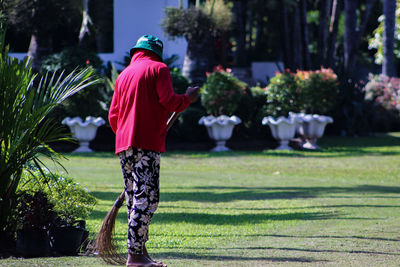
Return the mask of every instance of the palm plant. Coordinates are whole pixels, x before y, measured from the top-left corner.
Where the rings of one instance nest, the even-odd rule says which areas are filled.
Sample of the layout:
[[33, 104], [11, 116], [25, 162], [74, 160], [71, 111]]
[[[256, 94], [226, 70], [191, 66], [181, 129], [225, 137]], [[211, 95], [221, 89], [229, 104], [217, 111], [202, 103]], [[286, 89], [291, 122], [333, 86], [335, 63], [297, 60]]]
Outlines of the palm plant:
[[89, 67], [80, 71], [74, 71], [68, 75], [46, 75], [39, 79], [32, 72], [31, 62], [27, 58], [20, 60], [8, 56], [8, 48], [4, 48], [4, 44], [0, 44], [0, 174], [0, 234], [13, 233], [15, 225], [10, 223], [12, 210], [16, 207], [16, 191], [23, 171], [28, 162], [34, 164], [43, 174], [45, 167], [40, 157], [47, 157], [59, 164], [59, 160], [62, 156], [52, 149], [49, 144], [58, 141], [72, 140], [71, 136], [64, 132], [60, 126], [47, 119], [47, 115], [59, 104], [67, 98], [86, 87], [99, 81], [93, 78], [94, 71]]

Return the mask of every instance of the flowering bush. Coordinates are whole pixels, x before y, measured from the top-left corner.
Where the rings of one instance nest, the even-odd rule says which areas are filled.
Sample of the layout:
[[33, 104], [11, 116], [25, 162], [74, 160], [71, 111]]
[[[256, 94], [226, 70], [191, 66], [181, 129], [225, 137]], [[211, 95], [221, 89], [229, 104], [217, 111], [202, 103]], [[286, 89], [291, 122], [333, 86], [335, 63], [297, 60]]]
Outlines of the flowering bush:
[[320, 70], [312, 71], [305, 71], [297, 70], [296, 74], [288, 70], [276, 74], [276, 76], [271, 79], [270, 84], [266, 87], [267, 99], [266, 114], [276, 117], [281, 116], [288, 116], [289, 112], [300, 112], [324, 114], [328, 113], [334, 107], [338, 93], [338, 80], [336, 74], [330, 69], [321, 68]]
[[231, 116], [236, 110], [238, 108], [241, 97], [245, 92], [246, 88], [246, 84], [233, 76], [230, 69], [225, 70], [220, 66], [216, 67], [212, 73], [207, 73], [207, 78], [201, 90], [202, 95], [201, 97], [201, 101], [208, 114], [215, 115], [213, 116], [226, 115]]
[[302, 111], [307, 113], [314, 114], [326, 114], [330, 112], [335, 105], [338, 94], [338, 85], [339, 85], [337, 76], [331, 69], [327, 69], [321, 68], [320, 70], [312, 71], [302, 71], [298, 70], [296, 73], [296, 80], [298, 88], [298, 91], [301, 96], [302, 108], [301, 106]]
[[300, 110], [299, 100], [300, 98], [296, 81], [296, 75], [288, 70], [283, 71], [285, 72], [279, 73], [279, 72], [271, 79], [269, 84], [266, 89], [266, 104], [265, 111], [266, 115], [269, 115], [275, 117], [283, 116], [287, 117], [289, 114], [289, 112], [299, 112]]
[[365, 99], [372, 102], [376, 107], [381, 108], [392, 113], [398, 114], [400, 111], [400, 78], [392, 78], [382, 74], [380, 75], [376, 75], [370, 74], [368, 82], [364, 88], [365, 95]]

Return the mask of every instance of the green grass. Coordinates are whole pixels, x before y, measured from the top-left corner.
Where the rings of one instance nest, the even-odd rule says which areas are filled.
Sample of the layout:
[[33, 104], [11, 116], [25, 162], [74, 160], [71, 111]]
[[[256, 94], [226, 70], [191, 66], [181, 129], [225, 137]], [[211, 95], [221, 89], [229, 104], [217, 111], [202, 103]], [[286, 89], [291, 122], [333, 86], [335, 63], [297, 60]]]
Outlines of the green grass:
[[[159, 208], [150, 227], [150, 239], [147, 245], [151, 254], [171, 266], [400, 266], [400, 135], [392, 134], [373, 137], [353, 138], [325, 138], [319, 143], [324, 149], [318, 152], [278, 152], [271, 150], [259, 152], [200, 153], [174, 152], [163, 154], [161, 162], [161, 198]], [[91, 233], [97, 232], [105, 215], [122, 189], [122, 177], [118, 158], [110, 153], [68, 154], [68, 161], [63, 162], [71, 177], [89, 189], [99, 202], [87, 223]], [[71, 257], [28, 259], [10, 259], [0, 260], [0, 266], [105, 266], [99, 257]], [[118, 215], [116, 234], [121, 253], [125, 252], [127, 220], [124, 206]]]

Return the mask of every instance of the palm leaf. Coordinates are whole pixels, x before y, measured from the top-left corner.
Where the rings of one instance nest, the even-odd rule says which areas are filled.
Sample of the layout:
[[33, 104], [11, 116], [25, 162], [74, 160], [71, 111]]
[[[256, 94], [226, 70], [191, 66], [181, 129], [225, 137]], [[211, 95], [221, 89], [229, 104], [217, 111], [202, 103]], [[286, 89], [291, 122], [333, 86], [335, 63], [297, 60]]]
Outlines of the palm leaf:
[[19, 182], [22, 171], [27, 163], [32, 161], [41, 171], [45, 166], [39, 157], [47, 157], [56, 163], [60, 165], [59, 160], [62, 156], [53, 150], [49, 144], [59, 141], [71, 140], [71, 136], [63, 132], [61, 128], [51, 121], [47, 120], [47, 115], [58, 105], [70, 96], [91, 85], [100, 81], [99, 79], [94, 79], [94, 69], [88, 68], [68, 74], [45, 74], [36, 84], [37, 77], [31, 72], [31, 65], [27, 57], [23, 60], [13, 59], [8, 56], [7, 47], [0, 55], [0, 196], [1, 200], [0, 205], [0, 232], [4, 229], [7, 219], [4, 213], [8, 208], [4, 206], [14, 194]]

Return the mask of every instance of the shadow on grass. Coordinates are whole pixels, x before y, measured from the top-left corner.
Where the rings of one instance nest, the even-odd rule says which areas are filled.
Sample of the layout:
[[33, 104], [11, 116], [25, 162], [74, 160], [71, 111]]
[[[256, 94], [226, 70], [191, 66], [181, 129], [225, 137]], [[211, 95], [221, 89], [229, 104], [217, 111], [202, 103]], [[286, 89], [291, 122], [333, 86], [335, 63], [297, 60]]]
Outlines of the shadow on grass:
[[[190, 260], [213, 261], [253, 261], [276, 262], [297, 262], [301, 263], [324, 262], [328, 262], [325, 260], [316, 259], [309, 257], [256, 257], [236, 256], [214, 255], [209, 255], [199, 254], [184, 252], [162, 252], [160, 253], [154, 252], [150, 255], [156, 259], [163, 259], [163, 261], [168, 260]], [[119, 255], [124, 258], [127, 258], [127, 254], [123, 253]], [[215, 250], [215, 248], [206, 248], [210, 250]], [[198, 248], [187, 248], [190, 249], [200, 249]], [[239, 248], [242, 249], [252, 249], [250, 248]]]
[[324, 220], [337, 218], [337, 214], [321, 212], [289, 212], [280, 214], [268, 213], [255, 214], [251, 213], [237, 215], [219, 214], [191, 213], [187, 212], [177, 213], [172, 212], [164, 213], [159, 212], [154, 215], [153, 219], [155, 223], [162, 224], [166, 223], [166, 224], [182, 222], [203, 225], [240, 225], [249, 224], [266, 223], [269, 221], [312, 220]]
[[220, 261], [254, 261], [277, 262], [300, 262], [305, 263], [310, 262], [308, 263], [315, 262], [326, 262], [325, 260], [321, 260], [308, 257], [256, 257], [236, 256], [214, 255], [205, 255], [192, 253], [176, 252], [169, 252], [165, 253], [154, 253], [156, 258], [167, 259], [176, 259], [197, 260]]
[[[301, 209], [299, 210], [310, 209], [319, 209], [324, 208], [328, 209], [337, 208], [400, 208], [400, 205], [359, 205], [353, 204], [355, 205], [348, 205], [345, 204], [341, 205], [326, 205], [312, 206], [290, 207], [279, 207], [275, 208], [271, 207], [262, 208], [252, 207], [245, 208], [231, 207], [227, 208], [215, 207], [207, 207], [208, 210], [237, 210], [256, 211], [279, 210], [294, 210]], [[205, 208], [186, 206], [179, 206], [165, 205], [161, 204], [163, 208], [174, 209], [179, 209], [202, 210]]]
[[328, 235], [314, 236], [303, 236], [299, 235], [295, 236], [287, 235], [264, 235], [262, 236], [272, 237], [276, 237], [281, 238], [279, 237], [286, 238], [297, 238], [316, 239], [353, 239], [366, 240], [383, 241], [387, 241], [400, 242], [400, 239], [392, 238], [373, 237], [355, 236], [332, 236]]
[[[249, 155], [256, 156], [298, 157], [307, 157], [328, 158], [343, 157], [376, 155], [387, 156], [400, 155], [400, 149], [391, 150], [394, 147], [400, 147], [400, 138], [389, 134], [382, 134], [371, 137], [360, 137], [356, 138], [352, 137], [324, 137], [319, 143], [322, 149], [318, 151], [301, 151], [297, 150], [289, 151], [277, 151], [273, 150], [255, 151], [233, 151], [213, 153], [209, 152], [199, 152], [177, 151], [169, 153], [165, 153], [163, 157], [176, 157], [185, 156], [193, 158], [207, 158], [230, 157], [237, 157]], [[381, 148], [376, 150], [372, 150], [371, 148]], [[387, 149], [382, 149], [382, 148], [387, 147]]]
[[[250, 200], [286, 199], [307, 198], [313, 198], [321, 196], [333, 198], [337, 197], [344, 198], [352, 198], [356, 196], [330, 196], [326, 194], [363, 194], [367, 193], [376, 194], [399, 194], [399, 196], [379, 196], [373, 195], [372, 198], [400, 198], [400, 186], [362, 185], [351, 187], [251, 187], [213, 186], [187, 187], [173, 188], [186, 191], [182, 192], [169, 192], [164, 188], [165, 192], [161, 191], [161, 202], [191, 201], [198, 202], [226, 202], [244, 200]], [[115, 201], [119, 194], [114, 192], [92, 191], [91, 194], [100, 200]], [[362, 198], [368, 198], [369, 196], [363, 195]], [[226, 192], [227, 190], [233, 191], [235, 192]]]
[[[353, 198], [355, 196], [326, 196], [326, 194], [347, 194], [351, 193], [360, 194], [366, 193], [389, 194], [400, 194], [400, 187], [396, 186], [361, 185], [360, 186], [350, 187], [253, 187], [222, 187], [209, 186], [186, 188], [177, 188], [185, 190], [185, 192], [161, 192], [161, 201], [166, 202], [185, 201], [208, 202], [226, 202], [242, 200], [256, 200], [279, 199], [313, 198], [323, 195], [327, 197]], [[374, 196], [374, 198], [400, 198], [400, 196]], [[238, 190], [234, 192], [224, 192], [227, 190]], [[363, 198], [369, 197], [364, 195]]]
[[[305, 252], [322, 253], [355, 253], [360, 254], [381, 255], [389, 255], [400, 256], [400, 253], [388, 252], [384, 252], [365, 250], [342, 250], [320, 249], [304, 249], [300, 248], [278, 247], [233, 247], [229, 248], [218, 248], [221, 250], [264, 250], [262, 251], [268, 250], [272, 250], [295, 251]], [[215, 248], [201, 247], [185, 247], [185, 249], [209, 250], [215, 250]], [[249, 258], [249, 259], [253, 259], [257, 260], [261, 259], [259, 257]], [[165, 253], [166, 258], [168, 258], [169, 253]], [[160, 253], [161, 257], [164, 253]], [[209, 256], [205, 255], [204, 258]], [[213, 257], [219, 257], [217, 256], [210, 256]], [[317, 260], [320, 261], [325, 261], [323, 260]], [[225, 255], [221, 257], [226, 257]], [[311, 259], [307, 257], [306, 259]], [[237, 257], [240, 258], [242, 257]]]
[[[337, 218], [339, 214], [330, 212], [298, 212], [274, 213], [261, 213], [257, 214], [249, 213], [237, 215], [223, 214], [208, 214], [202, 213], [180, 212], [167, 212], [169, 213], [155, 212], [152, 222], [159, 224], [166, 224], [183, 222], [200, 225], [240, 225], [261, 223], [271, 221], [307, 220], [324, 220]], [[127, 223], [127, 212], [126, 208], [122, 207], [121, 208], [116, 219], [118, 223]], [[91, 219], [104, 219], [107, 212], [94, 210], [91, 214]], [[367, 219], [365, 218], [345, 218], [348, 219]]]

